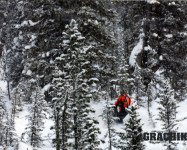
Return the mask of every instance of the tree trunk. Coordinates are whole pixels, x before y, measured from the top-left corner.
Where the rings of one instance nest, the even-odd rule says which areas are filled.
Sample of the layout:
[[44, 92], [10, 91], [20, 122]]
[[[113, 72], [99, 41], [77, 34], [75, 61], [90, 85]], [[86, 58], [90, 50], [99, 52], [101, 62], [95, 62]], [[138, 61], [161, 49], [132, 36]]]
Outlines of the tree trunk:
[[9, 100], [11, 100], [10, 88], [10, 84], [8, 80], [7, 83], [7, 87]]

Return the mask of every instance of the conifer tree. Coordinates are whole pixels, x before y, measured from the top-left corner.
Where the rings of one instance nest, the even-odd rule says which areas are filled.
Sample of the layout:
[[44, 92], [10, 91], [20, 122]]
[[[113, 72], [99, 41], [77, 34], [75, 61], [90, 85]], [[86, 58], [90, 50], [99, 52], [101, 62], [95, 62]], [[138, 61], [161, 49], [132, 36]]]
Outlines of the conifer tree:
[[[94, 118], [92, 117], [92, 113], [95, 111], [91, 108], [90, 103], [91, 95], [89, 91], [89, 87], [84, 76], [87, 75], [83, 72], [85, 72], [84, 68], [80, 74], [81, 76], [78, 77], [78, 83], [77, 81], [78, 86], [76, 90], [75, 91], [75, 100], [73, 105], [74, 121], [75, 130], [74, 131], [75, 145], [75, 149], [80, 149], [87, 150], [85, 149], [96, 150], [94, 149], [98, 150], [99, 149], [98, 146], [100, 143], [99, 138], [98, 140], [98, 135], [100, 132], [99, 128], [97, 127], [98, 121]], [[84, 65], [84, 63], [80, 64], [83, 65]]]
[[43, 144], [42, 143], [43, 138], [42, 140], [41, 132], [43, 131], [44, 127], [45, 112], [44, 112], [46, 108], [46, 103], [44, 99], [44, 95], [41, 93], [41, 89], [40, 87], [36, 87], [36, 90], [32, 92], [31, 98], [32, 102], [31, 107], [29, 110], [30, 111], [28, 127], [27, 125], [26, 130], [26, 134], [28, 135], [28, 139], [27, 139], [31, 146], [32, 145], [34, 147], [39, 147]]
[[[70, 94], [71, 90], [71, 86], [69, 86], [64, 77], [65, 77], [65, 75], [56, 65], [53, 73], [52, 88], [50, 94], [52, 98], [53, 112], [54, 112], [53, 115], [55, 125], [54, 126], [55, 132], [56, 138], [55, 136], [54, 143], [56, 144], [56, 148], [57, 150], [62, 149], [68, 149], [68, 148], [71, 144], [72, 143], [68, 143], [68, 140], [73, 137], [71, 136], [72, 124], [72, 116], [70, 111], [71, 101]], [[55, 59], [57, 60], [55, 61], [60, 62], [58, 61], [63, 59], [58, 59], [61, 57], [59, 57]]]
[[1, 145], [0, 143], [1, 146], [4, 145], [4, 139], [5, 133], [4, 135], [5, 129], [4, 131], [5, 127], [5, 121], [7, 113], [4, 101], [3, 100], [4, 97], [2, 89], [0, 87], [0, 141]]
[[77, 22], [79, 23], [80, 31], [84, 37], [86, 37], [85, 41], [89, 46], [91, 42], [92, 44], [92, 49], [90, 57], [91, 62], [92, 66], [92, 70], [90, 70], [90, 77], [97, 78], [100, 83], [101, 84], [96, 84], [97, 88], [97, 89], [101, 89], [106, 90], [107, 86], [110, 81], [111, 77], [117, 77], [114, 75], [118, 72], [114, 69], [118, 68], [116, 66], [117, 64], [115, 55], [116, 53], [115, 45], [117, 47], [114, 37], [112, 34], [110, 26], [112, 22], [114, 15], [113, 11], [108, 9], [104, 6], [104, 2], [100, 1], [96, 2], [95, 0], [89, 0], [86, 2], [80, 3], [80, 7], [78, 9], [78, 18]]
[[13, 147], [17, 145], [18, 143], [17, 135], [15, 134], [15, 130], [14, 126], [15, 124], [13, 120], [8, 116], [8, 114], [7, 112], [5, 125], [4, 132], [4, 142], [6, 146], [11, 146]]
[[[146, 94], [148, 95], [144, 96], [145, 100], [145, 103], [144, 103], [147, 108], [150, 119], [154, 127], [155, 127], [155, 123], [153, 119], [153, 115], [151, 109], [151, 105], [153, 101], [154, 100], [157, 98], [156, 94], [157, 96], [156, 87], [156, 82], [154, 77], [153, 77], [151, 82], [149, 83], [148, 88], [146, 92]], [[154, 91], [156, 92], [153, 92]]]
[[92, 95], [89, 91], [89, 80], [88, 76], [90, 64], [89, 58], [89, 54], [90, 48], [86, 46], [85, 47], [84, 41], [85, 39], [78, 30], [78, 26], [75, 20], [71, 20], [70, 26], [67, 26], [67, 31], [63, 33], [64, 37], [64, 42], [67, 41], [66, 46], [63, 46], [64, 53], [66, 54], [66, 65], [64, 66], [65, 72], [67, 68], [68, 75], [67, 79], [69, 80], [70, 85], [72, 85], [72, 94], [71, 96], [73, 100], [72, 109], [74, 125], [74, 142], [75, 140], [74, 147], [76, 149], [98, 149], [97, 147], [99, 143], [99, 142], [96, 138], [99, 132], [98, 128], [95, 126], [97, 122], [94, 118], [90, 117], [90, 113], [94, 112], [91, 110], [90, 105], [90, 99]]
[[123, 58], [126, 56], [123, 55], [120, 65], [121, 65], [119, 69], [119, 71], [118, 75], [120, 79], [119, 83], [120, 87], [120, 89], [124, 89], [128, 91], [129, 94], [132, 88], [133, 80], [130, 76], [129, 71], [129, 66], [127, 62], [127, 58]]
[[12, 91], [11, 93], [12, 97], [11, 96], [12, 106], [12, 110], [11, 115], [12, 115], [11, 117], [14, 122], [16, 112], [19, 111], [21, 111], [23, 106], [22, 106], [23, 104], [22, 103], [25, 98], [23, 89], [24, 89], [23, 83], [21, 81]]
[[1, 35], [1, 56], [2, 54], [1, 61], [4, 73], [4, 77], [7, 82], [8, 94], [10, 100], [11, 98], [11, 89], [17, 85], [19, 80], [21, 77], [21, 72], [23, 68], [21, 62], [23, 58], [22, 52], [19, 40], [18, 40], [20, 36], [19, 31], [15, 29], [15, 27], [18, 22], [20, 16], [18, 15], [22, 12], [21, 11], [19, 6], [18, 8], [17, 1], [14, 1], [14, 2], [7, 0], [9, 1], [1, 1], [1, 5], [3, 8], [3, 16], [0, 16], [4, 18], [4, 22], [2, 23], [0, 37]]
[[[174, 91], [171, 87], [170, 83], [169, 82], [165, 77], [163, 81], [163, 74], [162, 75], [162, 80], [159, 82], [156, 83], [160, 85], [158, 91], [158, 96], [160, 100], [157, 102], [160, 104], [158, 109], [159, 111], [159, 118], [158, 118], [162, 123], [162, 128], [165, 132], [170, 133], [178, 131], [177, 130], [177, 126], [176, 128], [177, 122], [176, 124], [177, 106], [177, 102], [175, 98], [174, 100]], [[165, 145], [167, 148], [167, 150], [175, 150], [176, 148], [177, 143], [170, 140], [164, 143], [164, 147]], [[161, 76], [159, 76], [159, 80], [161, 77]], [[165, 72], [161, 72], [163, 73]]]
[[119, 118], [115, 117], [114, 114], [114, 108], [113, 104], [112, 104], [108, 101], [112, 98], [110, 98], [108, 93], [104, 93], [105, 97], [105, 104], [106, 104], [104, 109], [103, 112], [102, 116], [104, 121], [106, 122], [107, 128], [107, 132], [105, 136], [106, 139], [107, 137], [108, 141], [108, 149], [111, 150], [115, 147], [117, 147], [118, 143], [117, 145], [117, 133], [114, 127], [116, 121], [117, 123]]
[[135, 70], [133, 74], [134, 78], [134, 88], [136, 96], [135, 99], [137, 99], [137, 102], [138, 106], [143, 106], [145, 103], [147, 98], [146, 95], [146, 88], [144, 84], [143, 83], [143, 79], [142, 70], [138, 65], [137, 67], [136, 65]]
[[17, 143], [16, 135], [14, 131], [15, 131], [14, 126], [14, 120], [12, 120], [9, 116], [9, 114], [4, 101], [4, 94], [1, 88], [0, 89], [0, 146], [5, 146], [3, 147], [10, 146], [15, 146]]
[[137, 105], [135, 101], [129, 109], [128, 108], [129, 115], [129, 119], [125, 122], [125, 126], [124, 130], [127, 132], [121, 133], [119, 134], [120, 138], [120, 143], [121, 143], [118, 147], [121, 149], [135, 150], [140, 149], [138, 150], [143, 150], [145, 147], [143, 143], [143, 132], [142, 127], [141, 120], [137, 111]]
[[[54, 62], [55, 70], [53, 80], [53, 85], [51, 94], [53, 98], [54, 110], [56, 114], [55, 124], [56, 136], [56, 145], [57, 149], [71, 147], [75, 149], [97, 149], [99, 142], [96, 137], [99, 132], [98, 128], [96, 127], [97, 121], [93, 118], [89, 116], [93, 111], [90, 107], [89, 103], [90, 103], [91, 94], [89, 90], [89, 85], [92, 81], [88, 80], [90, 76], [88, 76], [90, 68], [89, 53], [92, 49], [90, 47], [85, 45], [84, 42], [85, 39], [78, 30], [78, 26], [75, 20], [73, 20], [64, 28], [66, 29], [63, 33], [62, 42], [59, 48], [55, 53], [58, 53], [57, 57], [56, 57]], [[68, 144], [69, 139], [73, 139], [74, 143], [72, 142]]]
[[[163, 2], [162, 4], [165, 9], [166, 13], [164, 13], [164, 21], [161, 23], [164, 28], [162, 33], [161, 31], [161, 46], [162, 54], [160, 57], [160, 61], [165, 70], [165, 76], [170, 78], [171, 85], [175, 92], [175, 99], [177, 99], [180, 101], [182, 100], [185, 93], [183, 93], [186, 86], [186, 82], [184, 80], [184, 75], [186, 71], [185, 62], [186, 54], [185, 49], [186, 51], [186, 46], [182, 46], [187, 42], [185, 37], [184, 34], [186, 31], [186, 8], [186, 1], [180, 1], [182, 2], [175, 1], [177, 2], [170, 2], [166, 3]], [[178, 94], [176, 93], [180, 93], [180, 97]]]

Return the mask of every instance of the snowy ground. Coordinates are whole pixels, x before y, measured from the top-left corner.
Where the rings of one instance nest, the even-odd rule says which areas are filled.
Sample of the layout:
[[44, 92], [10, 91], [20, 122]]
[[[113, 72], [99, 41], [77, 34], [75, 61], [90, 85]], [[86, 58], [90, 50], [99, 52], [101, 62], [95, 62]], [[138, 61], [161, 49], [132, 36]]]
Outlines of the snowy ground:
[[[161, 131], [161, 123], [156, 120], [158, 113], [157, 109], [158, 105], [157, 102], [153, 102], [150, 110], [151, 110], [153, 121], [152, 119], [151, 121], [146, 107], [141, 107], [138, 111], [142, 120], [144, 133], [145, 132], [157, 131]], [[26, 117], [28, 114], [28, 104], [25, 104], [22, 111], [17, 114], [15, 118], [15, 131], [19, 139], [19, 150], [33, 150], [33, 149], [30, 145], [25, 143], [21, 141], [22, 133], [26, 132], [25, 131], [25, 128], [27, 124], [28, 120], [27, 121]], [[106, 122], [104, 122], [102, 117], [101, 116], [102, 113], [105, 106], [106, 105], [104, 101], [99, 101], [101, 102], [93, 102], [92, 105], [93, 107], [96, 111], [94, 115], [95, 118], [99, 121], [99, 125], [98, 126], [100, 129], [102, 133], [99, 137], [101, 139], [105, 139], [105, 143], [103, 143], [99, 146], [104, 150], [108, 150], [108, 139], [104, 137], [107, 133], [107, 129]], [[55, 150], [55, 149], [52, 145], [51, 140], [54, 135], [53, 131], [50, 130], [50, 128], [53, 124], [52, 120], [50, 120], [49, 115], [50, 114], [47, 114], [47, 118], [49, 118], [45, 120], [45, 128], [42, 134], [44, 140], [43, 144], [45, 145], [40, 148], [37, 148], [37, 150]], [[187, 99], [179, 104], [177, 118], [178, 120], [182, 120], [183, 118], [187, 117], [186, 113]], [[155, 144], [150, 143], [146, 141], [147, 142], [143, 142], [147, 145], [145, 150], [157, 150], [159, 149], [164, 150], [164, 148], [161, 143]], [[187, 119], [184, 120], [179, 122], [178, 125], [178, 132], [186, 132]], [[181, 150], [187, 150], [187, 148], [186, 143], [180, 141], [178, 145], [178, 149]], [[2, 81], [0, 81], [0, 86], [3, 90], [6, 94], [7, 92], [6, 83]], [[115, 124], [115, 129], [119, 132], [123, 129], [124, 125], [122, 124]], [[11, 102], [6, 97], [6, 105], [8, 109], [9, 111], [11, 107]], [[124, 122], [128, 120], [128, 115], [124, 120]], [[113, 103], [116, 101], [114, 100], [111, 102]], [[13, 150], [11, 148], [7, 150]], [[133, 102], [133, 98], [132, 96], [132, 100]]]
[[[33, 149], [33, 147], [26, 143], [22, 137], [22, 133], [24, 133], [28, 122], [27, 117], [28, 113], [29, 115], [28, 106], [30, 105], [26, 104], [25, 103], [22, 111], [17, 113], [15, 117], [15, 133], [16, 133], [19, 140], [19, 150], [37, 150], [35, 149]], [[55, 136], [54, 135], [53, 131], [50, 130], [50, 128], [53, 124], [52, 120], [50, 120], [50, 117], [48, 113], [46, 113], [47, 117], [47, 119], [45, 119], [45, 127], [43, 131], [42, 136], [44, 140], [43, 142], [43, 146], [41, 148], [37, 148], [37, 149], [38, 150], [55, 150], [55, 149], [52, 145], [51, 139]], [[0, 81], [0, 87], [3, 91], [7, 96], [7, 92], [6, 82], [2, 81]], [[5, 98], [5, 99], [7, 110], [11, 110], [11, 101], [8, 100], [8, 96], [5, 97]], [[14, 148], [8, 148], [8, 150], [14, 150]], [[50, 110], [49, 111], [50, 113]], [[1, 150], [1, 147], [0, 149]]]
[[[22, 141], [24, 141], [24, 139], [22, 139], [22, 133], [26, 132], [25, 131], [26, 125], [27, 127], [28, 119], [27, 121], [26, 117], [29, 113], [28, 110], [28, 106], [30, 105], [25, 104], [24, 109], [23, 107], [23, 111], [19, 112], [16, 116], [15, 121], [15, 129], [17, 134], [19, 138], [19, 150], [33, 150], [33, 149], [29, 144], [25, 144], [27, 143]], [[43, 146], [41, 148], [37, 148], [37, 150], [54, 150], [54, 146], [53, 148], [52, 145], [50, 138], [51, 139], [53, 135], [53, 133], [50, 129], [50, 128], [53, 124], [51, 120], [49, 119], [45, 119], [45, 126], [44, 130], [42, 134], [43, 140], [44, 138]], [[49, 114], [48, 117], [46, 118], [49, 118]]]
[[[161, 122], [157, 121], [156, 119], [158, 115], [158, 109], [157, 111], [158, 105], [158, 103], [157, 102], [153, 102], [150, 111], [151, 109], [152, 117], [153, 115], [153, 120], [150, 120], [147, 109], [146, 107], [141, 107], [138, 111], [142, 120], [143, 126], [143, 131], [145, 132], [162, 131], [161, 126]], [[107, 132], [107, 126], [100, 115], [101, 115], [105, 105], [106, 105], [104, 101], [102, 101], [98, 103], [92, 103], [92, 105], [96, 111], [95, 116], [98, 119], [99, 123], [99, 127], [102, 132], [100, 138], [103, 139]], [[178, 109], [177, 119], [180, 120], [186, 117], [187, 117], [186, 112], [187, 100], [184, 100], [186, 101], [180, 103]], [[162, 143], [155, 144], [148, 142], [150, 141], [145, 141], [144, 143], [146, 146], [145, 150], [156, 150], [161, 149], [159, 150], [164, 150], [165, 148]], [[179, 122], [178, 125], [178, 132], [187, 132], [186, 126], [187, 124], [187, 119], [184, 120]], [[187, 150], [186, 142], [180, 141], [178, 143], [178, 150]], [[123, 124], [114, 124], [115, 128], [119, 133], [122, 129], [123, 131], [124, 126]], [[105, 139], [106, 143], [102, 144], [101, 147], [103, 150], [107, 150], [108, 142], [107, 144], [108, 139]], [[128, 116], [123, 120], [124, 122], [128, 120]], [[111, 102], [113, 103], [116, 101], [114, 100]], [[113, 148], [113, 150], [118, 150], [114, 148]], [[132, 99], [133, 101], [133, 98]]]

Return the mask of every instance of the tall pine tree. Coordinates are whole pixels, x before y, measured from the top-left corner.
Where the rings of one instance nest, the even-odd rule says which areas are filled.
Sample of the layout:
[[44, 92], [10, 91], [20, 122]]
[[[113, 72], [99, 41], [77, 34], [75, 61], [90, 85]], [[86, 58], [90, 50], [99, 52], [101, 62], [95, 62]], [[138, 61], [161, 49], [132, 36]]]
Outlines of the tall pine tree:
[[32, 92], [31, 98], [32, 104], [31, 103], [31, 108], [29, 108], [30, 113], [28, 117], [29, 117], [29, 122], [27, 127], [26, 128], [26, 133], [28, 137], [28, 139], [27, 139], [31, 146], [32, 145], [34, 147], [38, 147], [42, 146], [42, 142], [43, 140], [41, 134], [44, 128], [44, 120], [46, 116], [45, 116], [46, 102], [44, 99], [44, 95], [42, 93], [41, 89], [37, 84], [36, 90]]
[[[159, 99], [158, 103], [160, 104], [158, 109], [159, 111], [159, 118], [158, 118], [162, 123], [162, 130], [165, 130], [163, 131], [169, 133], [176, 132], [177, 130], [176, 116], [177, 114], [177, 101], [174, 97], [174, 91], [171, 87], [169, 80], [163, 76], [164, 72], [163, 69], [160, 77], [159, 75], [159, 79], [161, 79], [156, 83], [159, 84], [158, 95]], [[166, 146], [167, 150], [175, 150], [176, 148], [177, 143], [170, 140], [169, 140], [164, 143], [164, 146]]]
[[127, 132], [121, 133], [119, 134], [120, 138], [121, 145], [117, 146], [121, 149], [136, 150], [142, 150], [146, 147], [145, 146], [143, 143], [143, 133], [141, 120], [137, 111], [137, 103], [135, 102], [133, 102], [132, 106], [128, 109], [129, 115], [129, 119], [125, 122], [125, 126], [124, 130]]

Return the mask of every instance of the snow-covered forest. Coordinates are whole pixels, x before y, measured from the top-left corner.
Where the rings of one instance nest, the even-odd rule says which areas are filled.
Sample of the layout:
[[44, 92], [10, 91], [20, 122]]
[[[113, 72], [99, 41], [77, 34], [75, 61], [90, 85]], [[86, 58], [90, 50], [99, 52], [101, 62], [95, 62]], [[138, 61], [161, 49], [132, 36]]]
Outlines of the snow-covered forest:
[[[187, 1], [147, 0], [143, 1], [105, 0], [0, 0], [0, 7], [0, 150], [158, 150], [187, 150], [187, 141], [149, 141], [142, 140], [143, 133], [158, 132], [166, 133], [181, 132], [187, 133], [187, 94], [186, 90], [187, 68]], [[114, 116], [114, 104], [123, 88], [132, 99], [131, 105], [127, 108], [128, 114], [121, 124], [117, 122], [118, 118]]]

